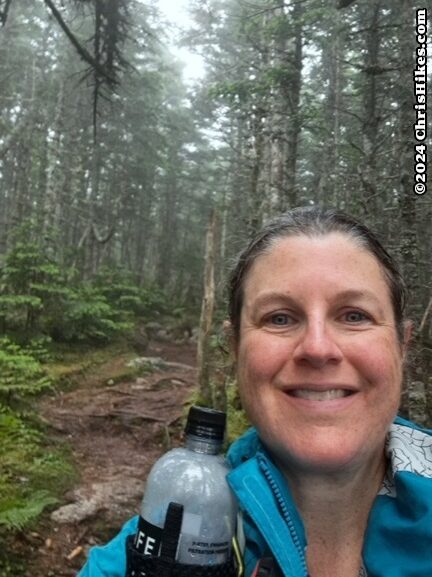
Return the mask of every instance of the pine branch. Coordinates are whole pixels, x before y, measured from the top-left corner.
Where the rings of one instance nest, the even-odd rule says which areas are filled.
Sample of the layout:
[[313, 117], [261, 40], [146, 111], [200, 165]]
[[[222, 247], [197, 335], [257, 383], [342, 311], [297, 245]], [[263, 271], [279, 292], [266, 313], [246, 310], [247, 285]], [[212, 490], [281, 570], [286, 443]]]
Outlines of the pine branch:
[[0, 25], [3, 26], [5, 25], [12, 0], [0, 0], [0, 8], [3, 3], [4, 5], [3, 9], [0, 10]]
[[60, 26], [76, 49], [81, 58], [93, 68], [97, 74], [105, 79], [110, 86], [115, 86], [117, 83], [116, 79], [84, 48], [72, 32], [63, 19], [60, 13], [57, 9], [52, 0], [44, 0], [44, 2], [48, 7]]

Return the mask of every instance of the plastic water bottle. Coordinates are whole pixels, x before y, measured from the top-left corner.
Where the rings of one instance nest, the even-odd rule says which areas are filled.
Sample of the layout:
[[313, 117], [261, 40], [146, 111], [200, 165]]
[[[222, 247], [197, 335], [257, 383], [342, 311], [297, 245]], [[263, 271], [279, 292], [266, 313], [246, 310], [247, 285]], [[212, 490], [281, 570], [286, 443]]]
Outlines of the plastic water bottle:
[[226, 422], [226, 413], [193, 405], [190, 410], [185, 430], [185, 447], [170, 450], [156, 462], [149, 475], [142, 504], [138, 529], [134, 543], [136, 550], [145, 555], [159, 556], [162, 536], [169, 504], [174, 503], [183, 506], [183, 514], [178, 545], [175, 558], [178, 563], [190, 565], [217, 565], [225, 563], [230, 559], [232, 541], [235, 531], [237, 508], [234, 498], [225, 478], [228, 469], [221, 454]]

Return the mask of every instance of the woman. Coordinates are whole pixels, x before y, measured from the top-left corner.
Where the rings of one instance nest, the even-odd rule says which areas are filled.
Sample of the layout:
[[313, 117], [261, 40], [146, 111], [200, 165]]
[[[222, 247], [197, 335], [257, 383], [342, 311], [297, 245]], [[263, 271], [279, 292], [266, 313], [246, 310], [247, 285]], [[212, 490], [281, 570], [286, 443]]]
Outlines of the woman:
[[[272, 556], [284, 577], [428, 577], [432, 576], [432, 436], [406, 421], [394, 420], [400, 400], [402, 371], [411, 328], [404, 318], [405, 289], [395, 263], [368, 229], [343, 213], [303, 207], [287, 213], [269, 223], [241, 254], [230, 281], [230, 337], [236, 361], [242, 403], [254, 427], [231, 447], [228, 458], [233, 469], [227, 478], [238, 500], [242, 514], [243, 543], [247, 577], [251, 576], [260, 558]], [[124, 577], [124, 537], [135, 531], [136, 520], [126, 525], [121, 533], [106, 549], [94, 551], [80, 577]]]

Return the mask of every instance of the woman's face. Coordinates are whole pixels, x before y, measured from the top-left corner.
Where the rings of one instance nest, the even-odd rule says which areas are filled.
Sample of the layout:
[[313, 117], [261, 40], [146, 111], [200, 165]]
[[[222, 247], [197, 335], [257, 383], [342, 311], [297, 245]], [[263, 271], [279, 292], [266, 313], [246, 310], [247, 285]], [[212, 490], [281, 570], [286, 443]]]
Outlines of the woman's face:
[[304, 236], [290, 237], [278, 241], [269, 252], [258, 257], [247, 274], [244, 285], [244, 298], [236, 352], [240, 389], [243, 405], [266, 445], [285, 466], [295, 466], [298, 470], [335, 472], [341, 467], [360, 465], [382, 451], [386, 432], [398, 408], [401, 385], [403, 348], [398, 340], [389, 289], [377, 260], [347, 236], [339, 233], [314, 238]]

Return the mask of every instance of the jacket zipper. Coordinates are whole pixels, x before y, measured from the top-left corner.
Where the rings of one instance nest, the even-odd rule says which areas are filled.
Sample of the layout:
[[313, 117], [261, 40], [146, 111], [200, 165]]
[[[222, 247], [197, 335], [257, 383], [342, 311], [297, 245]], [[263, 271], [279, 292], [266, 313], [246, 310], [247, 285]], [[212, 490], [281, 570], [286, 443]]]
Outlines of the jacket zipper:
[[262, 470], [275, 496], [281, 511], [283, 517], [286, 522], [295, 546], [300, 557], [303, 568], [304, 577], [310, 577], [307, 570], [306, 560], [291, 517], [279, 488], [276, 482], [273, 478], [268, 466], [263, 457], [259, 457], [259, 463]]

